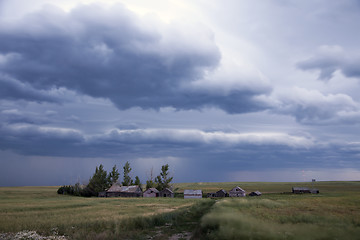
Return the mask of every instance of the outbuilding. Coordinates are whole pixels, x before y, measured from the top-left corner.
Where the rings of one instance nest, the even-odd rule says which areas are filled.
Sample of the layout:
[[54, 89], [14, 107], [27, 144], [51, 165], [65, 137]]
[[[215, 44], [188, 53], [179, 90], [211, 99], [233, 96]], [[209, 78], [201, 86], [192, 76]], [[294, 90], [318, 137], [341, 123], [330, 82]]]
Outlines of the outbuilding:
[[147, 189], [143, 194], [143, 197], [159, 197], [159, 191], [155, 188], [151, 188]]
[[109, 190], [106, 191], [106, 197], [142, 197], [143, 195], [141, 187], [137, 185], [129, 186], [121, 186], [120, 184], [116, 183], [112, 185]]
[[229, 197], [245, 197], [246, 195], [246, 194], [245, 190], [244, 190], [238, 186], [235, 187], [231, 190], [229, 192]]
[[248, 195], [251, 196], [261, 196], [261, 192], [257, 191], [253, 192], [252, 192]]
[[185, 199], [198, 198], [202, 198], [202, 190], [184, 190], [184, 197]]
[[174, 193], [171, 189], [167, 188], [166, 188], [159, 192], [160, 197], [168, 197], [172, 198], [174, 197]]
[[292, 193], [300, 194], [303, 193], [311, 193], [311, 190], [309, 188], [305, 187], [292, 187]]
[[214, 193], [208, 193], [207, 196], [208, 198], [211, 197], [209, 198], [214, 197], [226, 197], [228, 196], [227, 192], [223, 189], [220, 190]]

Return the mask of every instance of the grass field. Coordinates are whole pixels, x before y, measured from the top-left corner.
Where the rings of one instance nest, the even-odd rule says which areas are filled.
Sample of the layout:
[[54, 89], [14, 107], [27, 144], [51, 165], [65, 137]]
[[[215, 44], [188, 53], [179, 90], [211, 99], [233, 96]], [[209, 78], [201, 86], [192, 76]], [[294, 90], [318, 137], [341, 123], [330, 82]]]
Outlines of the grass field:
[[205, 192], [213, 192], [223, 188], [228, 191], [237, 184], [248, 192], [258, 190], [264, 193], [261, 197], [257, 197], [191, 200], [179, 198], [170, 199], [158, 198], [83, 198], [56, 194], [57, 187], [6, 187], [0, 188], [0, 232], [6, 233], [24, 230], [34, 230], [44, 235], [53, 235], [55, 230], [60, 235], [64, 234], [71, 239], [117, 239], [121, 238], [130, 239], [167, 239], [175, 233], [184, 232], [194, 232], [194, 239], [360, 239], [360, 182], [316, 182], [314, 186], [320, 190], [320, 194], [313, 195], [307, 194], [294, 195], [289, 193], [292, 186], [311, 186], [311, 184], [297, 183], [187, 183], [175, 184], [174, 188], [181, 192], [185, 189], [201, 189]]

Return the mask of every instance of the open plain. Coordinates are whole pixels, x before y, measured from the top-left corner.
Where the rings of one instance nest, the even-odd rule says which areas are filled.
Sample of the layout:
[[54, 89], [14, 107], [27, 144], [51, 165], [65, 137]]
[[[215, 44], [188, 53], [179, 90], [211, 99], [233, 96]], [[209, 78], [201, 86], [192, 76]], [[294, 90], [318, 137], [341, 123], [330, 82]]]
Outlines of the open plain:
[[[56, 194], [57, 187], [0, 187], [0, 238], [14, 238], [15, 234], [24, 230], [35, 231], [39, 234], [50, 237], [63, 236], [68, 239], [186, 239], [190, 238], [199, 239], [359, 239], [360, 233], [360, 182], [316, 182], [314, 187], [320, 190], [320, 194], [290, 194], [291, 186], [298, 186], [312, 187], [310, 183], [295, 183], [235, 182], [231, 183], [185, 183], [173, 184], [177, 194], [176, 198], [86, 198]], [[237, 184], [248, 192], [258, 190], [264, 193], [259, 197], [232, 198], [214, 199], [183, 199], [181, 194], [184, 189], [202, 189], [204, 194], [221, 189], [229, 190]]]

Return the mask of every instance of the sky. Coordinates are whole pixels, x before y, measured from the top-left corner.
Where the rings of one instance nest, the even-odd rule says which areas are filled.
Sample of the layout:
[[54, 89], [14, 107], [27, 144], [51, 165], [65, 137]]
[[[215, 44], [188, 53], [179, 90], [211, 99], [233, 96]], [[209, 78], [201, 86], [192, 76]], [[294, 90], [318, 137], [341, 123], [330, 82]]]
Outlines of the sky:
[[98, 165], [102, 164], [109, 172], [115, 163], [121, 173], [124, 163], [128, 160], [132, 168], [132, 177], [139, 176], [143, 183], [150, 178], [151, 168], [157, 175], [162, 165], [168, 164], [175, 182], [282, 181], [327, 181], [360, 180], [360, 28], [360, 0], [327, 0], [265, 0], [261, 1], [241, 0], [186, 0], [182, 1], [168, 0], [101, 0], [0, 0], [0, 186], [55, 185], [86, 183]]

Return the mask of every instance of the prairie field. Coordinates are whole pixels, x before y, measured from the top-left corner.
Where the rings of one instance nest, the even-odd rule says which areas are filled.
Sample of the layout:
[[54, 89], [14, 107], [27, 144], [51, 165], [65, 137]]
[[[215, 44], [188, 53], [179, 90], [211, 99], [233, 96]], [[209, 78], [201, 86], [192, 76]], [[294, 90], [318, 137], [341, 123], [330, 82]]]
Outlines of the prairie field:
[[[360, 239], [360, 182], [315, 182], [314, 187], [320, 190], [320, 194], [290, 194], [291, 186], [311, 187], [311, 183], [294, 183], [234, 182], [230, 183], [184, 183], [174, 184], [178, 198], [86, 198], [56, 194], [57, 187], [0, 187], [0, 233], [14, 233], [25, 230], [32, 230], [47, 236], [56, 234], [63, 235], [70, 239], [168, 239], [174, 235], [187, 240], [191, 235], [193, 239]], [[181, 194], [184, 189], [202, 189], [204, 193], [213, 192], [222, 188], [228, 191], [233, 187], [238, 185], [248, 192], [259, 190], [264, 194], [258, 197], [211, 199], [183, 199]], [[180, 233], [190, 233], [187, 235], [176, 235]]]

